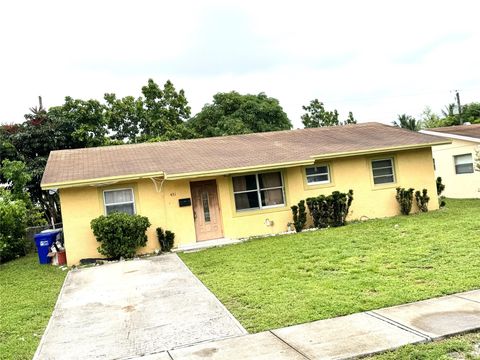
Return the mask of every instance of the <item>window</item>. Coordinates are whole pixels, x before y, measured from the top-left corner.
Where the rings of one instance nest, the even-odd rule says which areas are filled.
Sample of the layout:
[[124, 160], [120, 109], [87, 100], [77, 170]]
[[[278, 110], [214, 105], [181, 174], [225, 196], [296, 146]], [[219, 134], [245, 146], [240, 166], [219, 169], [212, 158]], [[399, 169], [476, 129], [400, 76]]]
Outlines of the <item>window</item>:
[[104, 191], [104, 196], [105, 212], [107, 215], [114, 212], [122, 212], [133, 215], [135, 212], [133, 189], [120, 189], [118, 190], [112, 190]]
[[310, 185], [329, 183], [330, 181], [329, 169], [328, 165], [319, 165], [321, 166], [309, 167], [305, 169], [307, 182]]
[[472, 173], [474, 172], [473, 165], [473, 159], [472, 154], [462, 154], [464, 155], [460, 155], [454, 156], [455, 168], [456, 175], [457, 174], [463, 174]]
[[284, 196], [284, 189], [282, 177], [280, 172], [271, 172], [273, 173], [268, 173], [240, 176], [236, 176], [232, 178], [236, 210], [238, 211], [254, 209], [258, 209], [281, 206], [285, 205]]
[[373, 180], [375, 185], [380, 184], [390, 183], [394, 183], [395, 179], [393, 163], [393, 158], [387, 158], [389, 159], [372, 160], [372, 164]]

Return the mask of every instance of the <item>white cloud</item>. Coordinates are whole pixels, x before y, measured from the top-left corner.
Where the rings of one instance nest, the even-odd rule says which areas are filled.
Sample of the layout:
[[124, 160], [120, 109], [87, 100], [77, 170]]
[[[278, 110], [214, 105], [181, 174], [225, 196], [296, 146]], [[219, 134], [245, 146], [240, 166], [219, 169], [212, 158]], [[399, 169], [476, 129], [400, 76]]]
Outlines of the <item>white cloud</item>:
[[404, 1], [395, 3], [383, 1], [340, 1], [330, 2], [308, 1], [191, 1], [170, 2], [147, 1], [17, 1], [4, 4], [0, 16], [0, 44], [2, 51], [0, 63], [0, 122], [20, 122], [30, 106], [35, 105], [37, 96], [42, 95], [47, 106], [59, 104], [66, 95], [82, 98], [102, 98], [104, 92], [115, 92], [119, 95], [139, 95], [141, 86], [151, 77], [161, 84], [170, 78], [177, 88], [183, 88], [195, 112], [212, 99], [214, 92], [234, 90], [255, 93], [263, 91], [279, 100], [296, 127], [300, 126], [301, 106], [318, 97], [330, 109], [337, 108], [344, 118], [350, 109], [360, 121], [392, 121], [399, 112], [418, 116], [427, 104], [436, 111], [454, 99], [451, 90], [460, 88], [463, 102], [480, 101], [480, 28], [477, 21], [480, 5], [473, 1]]

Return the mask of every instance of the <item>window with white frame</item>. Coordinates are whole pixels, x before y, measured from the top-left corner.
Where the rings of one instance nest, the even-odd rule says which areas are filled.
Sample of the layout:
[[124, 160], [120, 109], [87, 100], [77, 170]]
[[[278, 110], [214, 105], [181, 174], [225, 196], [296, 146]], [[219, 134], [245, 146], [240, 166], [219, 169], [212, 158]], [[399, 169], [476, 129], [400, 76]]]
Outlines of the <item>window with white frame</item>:
[[474, 171], [472, 154], [464, 154], [460, 155], [454, 156], [455, 170], [456, 174], [464, 174], [473, 173]]
[[307, 183], [310, 185], [321, 184], [330, 183], [329, 165], [318, 165], [318, 166], [310, 167], [305, 168], [306, 176]]
[[271, 172], [267, 173], [256, 174], [232, 177], [235, 206], [237, 211], [268, 208], [276, 207], [285, 205], [284, 188], [282, 176], [280, 172]]
[[372, 160], [371, 164], [372, 168], [373, 176], [373, 180], [375, 185], [391, 183], [395, 183], [395, 176], [394, 171], [393, 158], [387, 158], [385, 159], [380, 159]]
[[131, 215], [135, 214], [135, 209], [133, 189], [127, 188], [128, 189], [105, 190], [104, 193], [104, 199], [105, 211], [106, 215], [115, 212], [123, 212]]

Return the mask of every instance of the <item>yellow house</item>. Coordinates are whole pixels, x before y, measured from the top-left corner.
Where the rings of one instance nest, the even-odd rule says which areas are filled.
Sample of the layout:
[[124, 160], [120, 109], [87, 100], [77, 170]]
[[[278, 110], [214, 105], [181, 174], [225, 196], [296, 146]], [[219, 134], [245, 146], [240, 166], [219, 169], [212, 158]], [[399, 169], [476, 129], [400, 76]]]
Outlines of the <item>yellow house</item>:
[[[348, 218], [353, 219], [393, 216], [400, 212], [394, 194], [397, 186], [419, 189], [426, 188], [433, 199], [436, 192], [431, 146], [450, 143], [444, 139], [377, 123], [365, 123], [356, 125], [262, 133], [211, 138], [55, 151], [51, 152], [42, 181], [42, 189], [59, 191], [61, 203], [68, 264], [75, 264], [84, 258], [101, 257], [97, 251], [98, 244], [90, 228], [90, 221], [100, 215], [116, 211], [141, 214], [148, 217], [152, 225], [148, 230], [148, 244], [139, 251], [145, 254], [159, 248], [155, 228], [160, 227], [175, 232], [175, 247], [213, 239], [235, 239], [250, 236], [285, 232], [292, 219], [290, 207], [303, 199], [336, 191], [354, 190], [354, 200]], [[430, 201], [429, 209], [437, 209], [438, 201]]]
[[475, 171], [475, 163], [477, 151], [480, 157], [480, 124], [466, 124], [464, 125], [436, 128], [420, 131], [423, 133], [442, 137], [451, 140], [451, 144], [437, 145], [432, 148], [435, 165], [435, 171], [436, 175], [441, 177], [442, 181], [445, 185], [445, 190], [442, 195], [453, 198], [480, 198], [480, 171]]

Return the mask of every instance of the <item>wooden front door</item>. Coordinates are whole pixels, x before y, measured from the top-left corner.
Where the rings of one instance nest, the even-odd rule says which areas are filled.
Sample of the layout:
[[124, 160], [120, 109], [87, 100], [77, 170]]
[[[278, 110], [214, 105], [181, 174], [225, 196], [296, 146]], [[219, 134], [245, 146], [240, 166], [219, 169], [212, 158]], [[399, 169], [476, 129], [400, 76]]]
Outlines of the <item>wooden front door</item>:
[[223, 238], [223, 230], [217, 192], [216, 180], [193, 182], [191, 184], [192, 204], [193, 208], [197, 242], [198, 241], [202, 241]]

